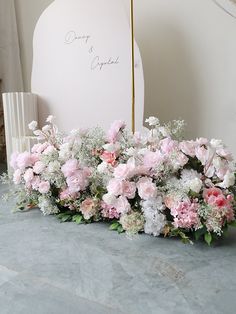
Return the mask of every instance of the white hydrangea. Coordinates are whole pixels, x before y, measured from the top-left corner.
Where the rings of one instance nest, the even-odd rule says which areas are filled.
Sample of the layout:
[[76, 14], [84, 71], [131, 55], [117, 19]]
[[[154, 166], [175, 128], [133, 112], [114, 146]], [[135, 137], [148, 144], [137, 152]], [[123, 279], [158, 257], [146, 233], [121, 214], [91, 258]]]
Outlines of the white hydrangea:
[[47, 169], [49, 173], [54, 173], [59, 171], [61, 167], [59, 162], [55, 160], [55, 161], [50, 162], [48, 165], [48, 169]]
[[181, 177], [181, 184], [183, 188], [186, 192], [190, 191], [190, 190], [196, 193], [199, 193], [202, 187], [203, 183], [201, 179], [200, 178], [200, 174], [196, 171], [191, 169], [191, 170], [184, 169], [182, 172]]
[[142, 202], [142, 209], [144, 214], [145, 220], [144, 233], [148, 234], [156, 236], [156, 237], [160, 235], [167, 222], [166, 217], [162, 212], [165, 208], [165, 205], [163, 204], [162, 197], [158, 197], [154, 199]]

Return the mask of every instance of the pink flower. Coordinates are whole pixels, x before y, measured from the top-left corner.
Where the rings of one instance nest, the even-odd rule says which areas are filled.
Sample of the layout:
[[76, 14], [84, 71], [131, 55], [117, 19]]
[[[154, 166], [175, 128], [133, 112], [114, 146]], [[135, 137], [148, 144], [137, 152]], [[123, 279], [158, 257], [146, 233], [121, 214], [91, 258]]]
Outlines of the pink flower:
[[126, 164], [120, 164], [115, 168], [114, 173], [115, 178], [126, 179], [127, 179], [130, 174], [131, 170], [131, 168]]
[[116, 161], [116, 153], [112, 152], [104, 151], [100, 157], [101, 159], [107, 163], [112, 165], [113, 166], [115, 165]]
[[85, 219], [88, 220], [94, 216], [96, 215], [97, 211], [97, 202], [90, 198], [87, 198], [81, 203], [80, 210], [82, 213]]
[[19, 155], [19, 153], [18, 152], [14, 152], [11, 156], [10, 165], [14, 170], [16, 170], [18, 166], [17, 165], [17, 159]]
[[70, 193], [69, 189], [64, 189], [66, 190], [61, 191], [59, 196], [61, 201], [66, 200], [73, 199], [75, 200], [78, 196], [80, 194], [76, 193]]
[[15, 171], [13, 175], [13, 180], [14, 184], [19, 185], [21, 182], [21, 176], [22, 174], [20, 169], [19, 169], [15, 170]]
[[19, 154], [17, 158], [17, 167], [21, 170], [23, 170], [28, 167], [33, 165], [32, 158], [30, 157], [32, 157], [30, 153], [29, 152], [25, 152], [20, 154]]
[[56, 148], [52, 145], [49, 145], [43, 152], [43, 154], [48, 155], [48, 154], [52, 154], [52, 153], [56, 152]]
[[38, 161], [37, 161], [34, 166], [33, 169], [34, 173], [39, 174], [40, 174], [44, 171], [45, 167], [46, 166], [42, 163], [44, 162]]
[[160, 151], [154, 152], [148, 151], [150, 152], [145, 153], [143, 161], [145, 167], [154, 168], [161, 164], [164, 160], [164, 156], [162, 155]]
[[209, 142], [207, 138], [197, 138], [196, 141], [197, 145], [202, 146], [204, 145], [205, 147]]
[[45, 194], [49, 192], [50, 188], [50, 183], [47, 181], [41, 181], [38, 187], [38, 191], [42, 194]]
[[30, 184], [34, 177], [34, 173], [32, 169], [33, 168], [30, 168], [26, 170], [24, 176], [23, 175], [26, 184]]
[[229, 199], [226, 198], [221, 190], [215, 187], [212, 188], [204, 190], [203, 195], [205, 202], [212, 206], [223, 207], [231, 206], [230, 205], [231, 201], [230, 197]]
[[124, 215], [122, 214], [124, 214], [128, 213], [131, 209], [131, 207], [126, 197], [122, 196], [121, 196], [116, 200], [114, 208], [115, 207], [117, 211], [117, 213]]
[[61, 170], [65, 177], [67, 178], [73, 176], [76, 171], [78, 170], [79, 166], [79, 162], [75, 159], [71, 159], [69, 160], [62, 166]]
[[187, 155], [191, 157], [195, 157], [196, 142], [192, 141], [182, 141], [184, 142], [180, 142], [179, 147], [182, 152]]
[[31, 151], [33, 152], [31, 153], [36, 153], [41, 154], [49, 145], [50, 144], [46, 142], [44, 143], [41, 144], [41, 143], [36, 144], [33, 146]]
[[39, 154], [34, 153], [36, 154], [31, 154], [31, 158], [32, 164], [33, 166], [38, 160], [39, 162]]
[[175, 150], [178, 149], [178, 142], [173, 140], [169, 138], [166, 138], [160, 141], [161, 149], [164, 154], [169, 154]]
[[31, 182], [31, 186], [33, 190], [38, 190], [40, 182], [40, 180], [39, 176], [34, 176], [34, 177]]
[[136, 184], [134, 182], [124, 181], [123, 180], [122, 189], [122, 195], [128, 198], [129, 199], [133, 199], [135, 197], [136, 191]]
[[177, 168], [185, 166], [188, 162], [189, 160], [187, 156], [181, 152], [180, 152], [176, 153], [176, 154], [173, 159], [173, 164], [174, 168]]
[[206, 166], [205, 165], [207, 164], [209, 157], [209, 152], [205, 147], [201, 146], [202, 147], [197, 147], [196, 150], [196, 157], [201, 161], [202, 165]]
[[198, 212], [199, 204], [195, 203], [191, 203], [190, 201], [182, 201], [184, 202], [179, 202], [178, 206], [174, 208], [171, 209], [171, 214], [174, 218], [174, 226], [177, 228], [185, 228], [189, 229], [194, 228], [198, 228], [200, 224], [200, 220], [198, 214]]
[[101, 212], [103, 217], [105, 218], [112, 219], [117, 219], [121, 216], [120, 215], [114, 207], [105, 203], [106, 202], [102, 202], [101, 204], [102, 212]]
[[115, 179], [110, 180], [108, 185], [107, 187], [108, 193], [116, 196], [122, 195], [123, 191], [123, 183], [121, 179], [119, 179], [115, 178]]
[[156, 197], [157, 195], [157, 189], [156, 185], [152, 182], [152, 179], [147, 177], [144, 177], [140, 179], [137, 184], [139, 196], [144, 200], [148, 200]]
[[85, 190], [88, 185], [88, 181], [86, 176], [84, 175], [83, 171], [77, 170], [72, 176], [68, 177], [66, 181], [69, 189], [70, 193], [74, 193]]
[[109, 142], [114, 143], [117, 141], [118, 137], [120, 131], [125, 128], [126, 125], [124, 121], [116, 120], [118, 121], [114, 121], [111, 126], [108, 132], [107, 137]]

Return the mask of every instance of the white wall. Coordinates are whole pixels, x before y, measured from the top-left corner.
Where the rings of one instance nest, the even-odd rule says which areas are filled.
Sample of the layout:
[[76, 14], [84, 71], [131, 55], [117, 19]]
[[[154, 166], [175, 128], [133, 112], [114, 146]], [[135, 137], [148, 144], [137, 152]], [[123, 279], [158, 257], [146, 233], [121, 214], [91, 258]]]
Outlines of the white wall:
[[[234, 86], [236, 82], [236, 20], [222, 10], [211, 0], [136, 0], [136, 37], [142, 53], [146, 84], [146, 90], [145, 109], [146, 115], [158, 115], [162, 121], [181, 117], [187, 121], [188, 125], [187, 133], [188, 137], [203, 136], [222, 138], [236, 154], [236, 141], [233, 137], [236, 133], [236, 90]], [[21, 50], [25, 84], [26, 89], [30, 90], [30, 77], [32, 57], [32, 39], [33, 29], [37, 19], [42, 11], [53, 0], [16, 0], [18, 21], [20, 29]], [[129, 0], [123, 0], [128, 7]]]

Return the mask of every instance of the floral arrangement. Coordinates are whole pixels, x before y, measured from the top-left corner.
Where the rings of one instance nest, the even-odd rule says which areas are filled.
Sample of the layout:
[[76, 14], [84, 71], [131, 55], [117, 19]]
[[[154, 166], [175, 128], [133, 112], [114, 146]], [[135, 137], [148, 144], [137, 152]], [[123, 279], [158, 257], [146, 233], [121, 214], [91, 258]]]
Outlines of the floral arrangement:
[[208, 140], [204, 138], [188, 141], [182, 139], [182, 134], [184, 127], [184, 121], [175, 121], [162, 125], [157, 118], [151, 117], [146, 120], [150, 127], [134, 134], [127, 130], [124, 121], [115, 121], [106, 135], [100, 128], [85, 130], [74, 130], [68, 135], [61, 134], [54, 123], [54, 118], [49, 116], [46, 124], [41, 130], [37, 130], [37, 122], [33, 121], [29, 126], [38, 139], [38, 143], [33, 147], [31, 152], [13, 153], [11, 160], [11, 166], [14, 170], [13, 181], [17, 188], [16, 193], [18, 197], [17, 207], [22, 210], [26, 208], [39, 207], [44, 215], [57, 215], [62, 222], [72, 221], [78, 224], [102, 221], [111, 223], [110, 229], [132, 235], [143, 232], [152, 236], [179, 237], [186, 243], [202, 238], [210, 245], [212, 241], [222, 236], [229, 226], [235, 226], [236, 202], [235, 167], [232, 156], [220, 140]]

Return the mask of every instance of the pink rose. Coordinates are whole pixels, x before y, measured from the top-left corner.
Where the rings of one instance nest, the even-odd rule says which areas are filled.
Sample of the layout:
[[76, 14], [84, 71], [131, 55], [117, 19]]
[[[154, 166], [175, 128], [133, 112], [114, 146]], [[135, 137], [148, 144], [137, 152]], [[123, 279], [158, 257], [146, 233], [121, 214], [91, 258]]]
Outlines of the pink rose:
[[41, 174], [45, 169], [45, 164], [44, 166], [43, 162], [39, 161], [37, 161], [34, 166], [33, 169], [34, 173], [39, 174]]
[[136, 184], [134, 182], [124, 181], [123, 180], [122, 187], [122, 195], [128, 198], [129, 199], [133, 199], [135, 197], [136, 191]]
[[79, 162], [75, 159], [71, 159], [69, 160], [62, 166], [61, 170], [65, 177], [67, 178], [74, 175], [74, 173], [78, 170], [79, 166]]
[[50, 188], [50, 183], [47, 181], [41, 181], [38, 187], [38, 191], [42, 194], [45, 194], [49, 192]]
[[144, 177], [139, 180], [137, 184], [139, 196], [144, 200], [148, 200], [156, 197], [157, 195], [157, 188], [155, 184], [153, 183], [151, 178]]
[[117, 141], [118, 137], [120, 131], [125, 128], [126, 125], [124, 121], [117, 120], [119, 121], [114, 121], [109, 130], [107, 136], [109, 142], [114, 143]]
[[108, 193], [116, 196], [122, 195], [123, 189], [123, 183], [121, 179], [115, 179], [117, 178], [110, 180], [107, 187]]
[[94, 216], [96, 215], [97, 211], [97, 202], [90, 198], [87, 198], [81, 203], [80, 210], [82, 213], [85, 219], [88, 220]]
[[30, 184], [34, 177], [34, 173], [32, 169], [33, 168], [30, 168], [26, 170], [24, 176], [23, 175], [26, 184]]
[[126, 214], [131, 210], [131, 206], [128, 201], [126, 197], [122, 196], [121, 196], [116, 200], [114, 208], [115, 207], [117, 211], [117, 213], [124, 215], [122, 214]]
[[19, 185], [21, 182], [21, 176], [22, 174], [20, 169], [19, 169], [15, 170], [15, 171], [13, 175], [13, 180], [14, 184]]
[[164, 156], [162, 155], [160, 151], [153, 152], [149, 151], [150, 152], [145, 153], [143, 160], [144, 165], [145, 167], [154, 168], [161, 164], [164, 160]]

